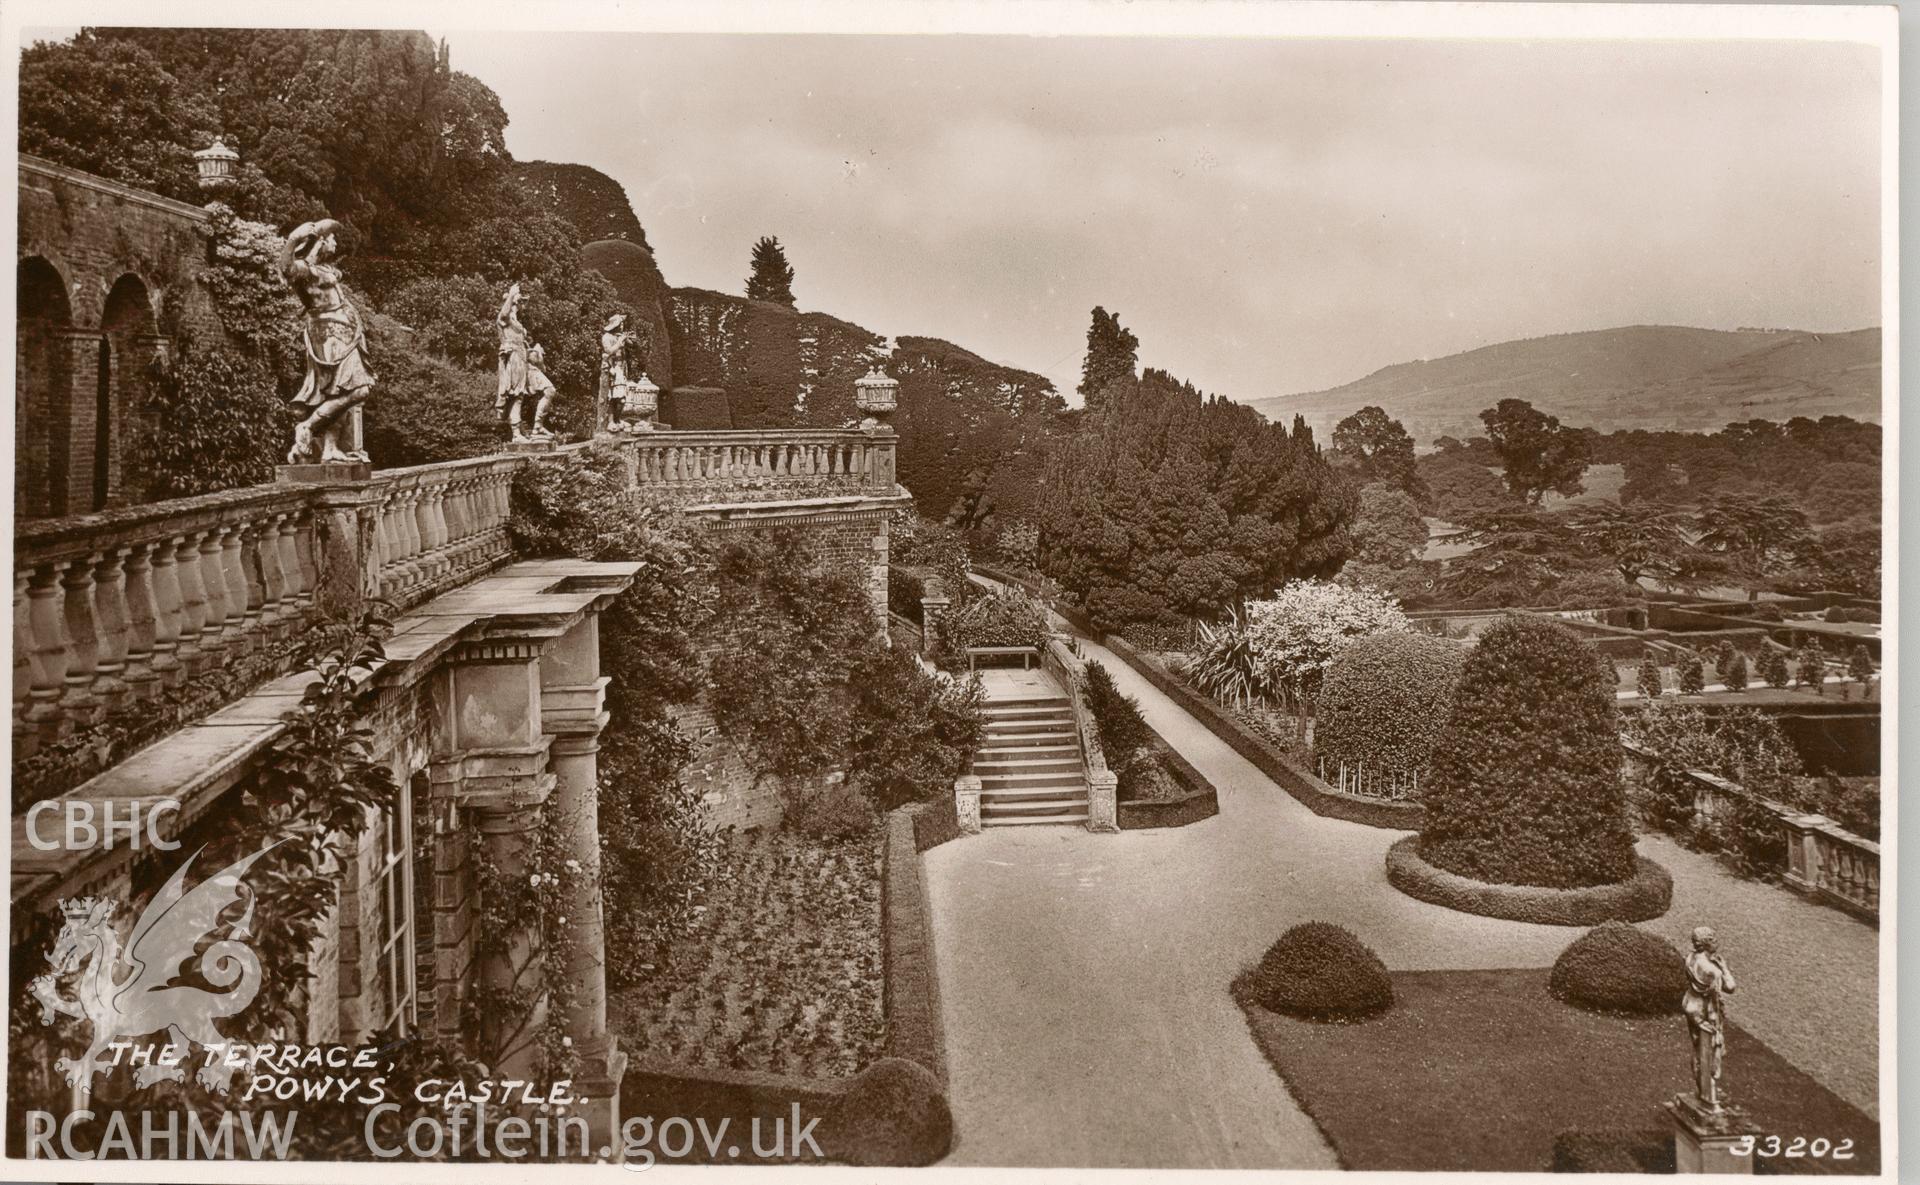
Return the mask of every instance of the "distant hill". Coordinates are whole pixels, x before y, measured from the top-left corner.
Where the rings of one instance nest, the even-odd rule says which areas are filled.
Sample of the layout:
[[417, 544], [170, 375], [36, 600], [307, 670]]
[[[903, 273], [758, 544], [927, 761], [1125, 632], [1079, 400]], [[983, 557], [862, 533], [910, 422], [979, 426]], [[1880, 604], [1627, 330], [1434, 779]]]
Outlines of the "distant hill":
[[1633, 326], [1505, 342], [1441, 358], [1396, 364], [1334, 389], [1246, 401], [1274, 420], [1303, 414], [1321, 442], [1328, 441], [1333, 424], [1360, 407], [1377, 404], [1402, 421], [1423, 448], [1439, 435], [1465, 436], [1484, 432], [1477, 413], [1504, 398], [1521, 398], [1570, 424], [1608, 431], [1622, 429], [1716, 430], [1731, 421], [1839, 414], [1877, 422], [1880, 418], [1880, 329], [1823, 334], [1792, 330], [1714, 330], [1669, 326]]

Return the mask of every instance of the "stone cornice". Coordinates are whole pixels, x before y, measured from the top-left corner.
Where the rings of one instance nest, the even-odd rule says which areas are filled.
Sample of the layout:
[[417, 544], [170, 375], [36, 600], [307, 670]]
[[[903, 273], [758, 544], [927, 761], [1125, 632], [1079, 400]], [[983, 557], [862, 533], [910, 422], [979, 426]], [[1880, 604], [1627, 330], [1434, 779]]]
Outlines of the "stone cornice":
[[205, 209], [155, 193], [119, 183], [96, 175], [23, 153], [18, 156], [20, 172], [33, 173], [96, 191], [100, 193], [204, 224], [210, 221], [210, 215]]

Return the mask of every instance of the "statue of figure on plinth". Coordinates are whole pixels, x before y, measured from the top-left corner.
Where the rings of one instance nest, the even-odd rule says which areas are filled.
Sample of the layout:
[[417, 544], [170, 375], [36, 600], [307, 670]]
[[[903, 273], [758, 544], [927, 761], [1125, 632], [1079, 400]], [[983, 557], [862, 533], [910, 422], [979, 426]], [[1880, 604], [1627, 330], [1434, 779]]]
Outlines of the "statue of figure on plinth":
[[280, 272], [304, 309], [305, 379], [292, 401], [308, 414], [295, 428], [293, 445], [287, 456], [288, 464], [368, 462], [367, 455], [347, 431], [352, 424], [351, 409], [363, 402], [377, 378], [366, 366], [363, 322], [341, 286], [341, 270], [330, 261], [338, 256], [337, 234], [343, 224], [326, 219], [297, 226], [288, 236], [279, 259]]
[[1691, 1041], [1696, 1100], [1702, 1110], [1716, 1113], [1723, 1110], [1720, 1088], [1725, 1041], [1724, 1037], [1725, 1015], [1724, 996], [1736, 990], [1735, 981], [1725, 961], [1717, 952], [1716, 936], [1710, 927], [1700, 926], [1692, 931], [1693, 952], [1687, 960], [1689, 985], [1681, 1003]]
[[529, 392], [528, 377], [528, 334], [518, 318], [518, 310], [521, 298], [520, 286], [517, 282], [509, 286], [497, 318], [499, 337], [496, 410], [509, 422], [513, 441], [526, 441], [521, 422], [521, 402]]
[[625, 367], [625, 349], [633, 334], [625, 328], [625, 314], [615, 314], [606, 322], [600, 341], [600, 379], [598, 397], [600, 407], [605, 409], [607, 431], [623, 432], [626, 428], [623, 418], [625, 394], [628, 383]]

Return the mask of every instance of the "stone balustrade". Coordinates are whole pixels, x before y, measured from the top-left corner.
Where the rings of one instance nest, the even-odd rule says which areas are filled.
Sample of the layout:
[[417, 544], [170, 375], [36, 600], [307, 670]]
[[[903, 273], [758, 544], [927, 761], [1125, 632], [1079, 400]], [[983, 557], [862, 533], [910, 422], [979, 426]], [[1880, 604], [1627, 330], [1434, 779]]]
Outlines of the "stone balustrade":
[[1707, 821], [1748, 804], [1758, 805], [1777, 818], [1785, 838], [1786, 866], [1782, 871], [1787, 882], [1798, 890], [1825, 899], [1868, 918], [1878, 919], [1880, 859], [1878, 843], [1852, 833], [1824, 816], [1800, 812], [1793, 807], [1753, 794], [1742, 786], [1706, 771], [1673, 768], [1656, 753], [1627, 741], [1623, 745], [1628, 780], [1642, 784], [1661, 777], [1678, 778], [1690, 797], [1695, 820]]
[[[637, 492], [695, 511], [851, 499], [906, 504], [894, 474], [896, 436], [885, 426], [873, 429], [649, 433], [537, 455], [498, 455], [374, 473], [369, 480], [321, 484], [287, 482], [59, 519], [22, 521], [15, 532], [13, 727], [16, 759], [116, 716], [216, 668], [231, 673], [236, 658], [281, 649], [317, 619], [344, 617], [368, 597], [403, 611], [481, 576], [511, 558], [508, 523], [512, 477], [521, 468], [589, 447], [612, 447], [625, 459]], [[261, 679], [280, 673], [256, 661]]]
[[374, 475], [373, 531], [368, 565], [372, 572], [371, 593], [399, 608], [411, 607], [444, 590], [458, 586], [504, 562], [512, 552], [507, 529], [512, 476], [525, 461], [517, 457], [491, 456], [456, 462], [382, 471]]
[[218, 666], [295, 635], [310, 620], [319, 587], [316, 504], [312, 487], [263, 486], [82, 516], [19, 523], [15, 534], [13, 726], [18, 757], [75, 728], [99, 723], [131, 704], [152, 699]]
[[896, 438], [890, 429], [658, 432], [623, 438], [621, 445], [634, 447], [635, 484], [683, 502], [761, 500], [865, 492], [886, 496], [894, 492]]

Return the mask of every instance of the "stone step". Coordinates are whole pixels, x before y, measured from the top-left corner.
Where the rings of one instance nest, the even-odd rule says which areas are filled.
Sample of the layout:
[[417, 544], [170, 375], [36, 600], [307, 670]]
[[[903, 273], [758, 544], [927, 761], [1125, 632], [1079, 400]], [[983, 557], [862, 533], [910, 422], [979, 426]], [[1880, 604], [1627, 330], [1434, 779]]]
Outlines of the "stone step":
[[1057, 772], [1025, 772], [1009, 773], [976, 771], [975, 776], [980, 778], [983, 792], [994, 790], [1014, 790], [1038, 787], [1084, 786], [1084, 775], [1077, 766], [1067, 771]]
[[1061, 739], [1051, 742], [1029, 743], [1032, 737], [1002, 738], [995, 744], [984, 744], [976, 754], [975, 761], [987, 760], [997, 762], [1024, 759], [1053, 760], [1080, 759], [1081, 749], [1071, 734], [1061, 734]]
[[983, 754], [973, 762], [972, 772], [982, 778], [1022, 774], [1066, 773], [1079, 774], [1084, 768], [1078, 753], [1069, 753], [1064, 756], [1052, 758], [1027, 758], [1016, 760], [987, 760]]
[[1026, 710], [1036, 708], [1071, 707], [1071, 698], [1062, 694], [1043, 695], [1008, 697], [996, 697], [982, 704], [983, 710], [991, 712], [997, 710]]
[[1024, 818], [1088, 812], [1089, 806], [1085, 800], [1066, 800], [1035, 801], [1016, 804], [999, 804], [992, 810], [988, 810], [986, 804], [982, 803], [982, 818]]
[[1084, 805], [1090, 795], [1083, 781], [1074, 785], [1018, 788], [1004, 788], [997, 790], [982, 790], [982, 804], [1025, 808], [1031, 804], [1055, 801], [1077, 801]]
[[982, 708], [983, 717], [990, 721], [1001, 721], [1034, 718], [1072, 717], [1072, 705], [1064, 700], [1056, 702], [1010, 705], [1002, 703], [988, 704]]
[[1089, 816], [1082, 812], [1036, 817], [992, 817], [982, 814], [981, 827], [1053, 824], [1084, 824]]
[[1070, 716], [1049, 718], [1036, 718], [1006, 721], [990, 721], [985, 724], [984, 735], [990, 738], [1026, 735], [1036, 733], [1077, 733], [1076, 724]]
[[1079, 739], [1076, 729], [1063, 725], [1058, 727], [1043, 726], [1003, 731], [988, 730], [982, 740], [982, 748], [1020, 747], [1066, 747], [1079, 748]]

